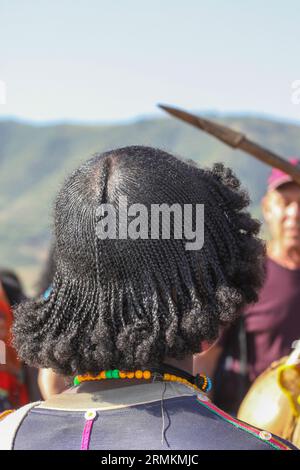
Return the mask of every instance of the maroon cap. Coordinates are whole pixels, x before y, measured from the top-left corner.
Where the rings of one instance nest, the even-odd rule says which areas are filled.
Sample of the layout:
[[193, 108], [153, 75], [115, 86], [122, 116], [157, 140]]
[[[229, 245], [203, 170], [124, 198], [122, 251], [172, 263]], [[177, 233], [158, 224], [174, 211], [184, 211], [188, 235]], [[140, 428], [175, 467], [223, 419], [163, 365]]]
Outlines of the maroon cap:
[[[284, 184], [289, 182], [294, 181], [292, 177], [283, 171], [276, 168], [272, 168], [272, 171], [268, 179], [268, 190], [273, 190]], [[299, 166], [299, 170], [300, 168], [300, 159], [298, 158], [289, 158], [288, 160], [291, 164], [295, 166]]]

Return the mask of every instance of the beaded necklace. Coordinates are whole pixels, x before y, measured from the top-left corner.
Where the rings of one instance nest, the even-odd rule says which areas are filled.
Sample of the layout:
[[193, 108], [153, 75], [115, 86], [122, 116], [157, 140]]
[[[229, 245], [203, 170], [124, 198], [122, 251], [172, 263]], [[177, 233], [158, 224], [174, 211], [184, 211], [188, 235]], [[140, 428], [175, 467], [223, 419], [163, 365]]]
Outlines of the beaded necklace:
[[[160, 368], [153, 368], [144, 370], [140, 369], [135, 371], [126, 371], [117, 369], [100, 371], [97, 375], [86, 374], [84, 375], [77, 375], [74, 379], [74, 386], [77, 386], [83, 382], [90, 381], [98, 381], [110, 379], [135, 379], [148, 380], [154, 382], [157, 380], [162, 380], [168, 382], [177, 382], [195, 390], [201, 395], [201, 399], [206, 401], [210, 399], [200, 392], [210, 392], [212, 385], [211, 379], [204, 374], [200, 374], [193, 376], [175, 367], [163, 364]], [[85, 417], [86, 420], [82, 436], [81, 449], [88, 451], [92, 429], [94, 421], [98, 413], [94, 410], [87, 410]]]
[[206, 392], [206, 393], [210, 391], [212, 387], [211, 379], [204, 374], [198, 374], [193, 376], [183, 371], [171, 366], [164, 366], [160, 368], [153, 368], [145, 370], [125, 371], [117, 369], [111, 370], [105, 370], [101, 371], [96, 375], [87, 374], [83, 375], [77, 375], [74, 379], [74, 386], [76, 386], [83, 382], [90, 381], [99, 381], [109, 379], [130, 379], [153, 380], [151, 381], [159, 380], [182, 383], [191, 387], [198, 391]]

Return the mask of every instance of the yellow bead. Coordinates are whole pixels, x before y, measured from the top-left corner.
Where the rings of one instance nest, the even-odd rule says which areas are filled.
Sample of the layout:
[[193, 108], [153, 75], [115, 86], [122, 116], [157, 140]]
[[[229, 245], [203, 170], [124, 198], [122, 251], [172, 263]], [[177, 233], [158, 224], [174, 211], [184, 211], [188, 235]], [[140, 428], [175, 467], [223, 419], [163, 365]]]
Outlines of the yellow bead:
[[131, 379], [134, 378], [134, 372], [127, 372], [126, 374], [127, 378]]
[[120, 378], [122, 379], [126, 378], [126, 372], [122, 371], [120, 371], [119, 374]]
[[141, 370], [137, 370], [135, 373], [135, 377], [138, 379], [141, 379], [143, 376], [143, 372]]
[[171, 379], [171, 375], [166, 373], [165, 375], [164, 373], [163, 379], [166, 380], [170, 380]]
[[151, 377], [151, 372], [149, 371], [144, 371], [143, 374], [143, 378], [146, 379], [150, 379]]

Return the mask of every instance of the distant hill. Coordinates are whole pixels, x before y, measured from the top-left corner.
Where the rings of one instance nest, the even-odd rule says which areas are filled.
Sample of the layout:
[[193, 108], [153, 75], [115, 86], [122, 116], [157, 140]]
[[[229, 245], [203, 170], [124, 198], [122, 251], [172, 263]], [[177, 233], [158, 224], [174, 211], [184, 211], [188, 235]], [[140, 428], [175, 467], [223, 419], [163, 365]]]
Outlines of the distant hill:
[[[192, 158], [203, 166], [211, 166], [213, 162], [221, 161], [233, 168], [249, 191], [253, 202], [251, 208], [256, 217], [261, 217], [259, 203], [265, 189], [265, 181], [270, 168], [240, 151], [232, 150], [213, 138], [184, 123], [171, 118], [143, 119], [130, 124], [116, 125], [44, 125], [40, 126], [12, 121], [0, 121], [0, 262], [2, 266], [15, 268], [27, 276], [25, 283], [30, 287], [44, 257], [50, 239], [52, 203], [59, 186], [65, 177], [72, 169], [95, 153], [121, 146], [136, 144], [156, 146], [186, 158]], [[300, 126], [260, 118], [250, 117], [225, 116], [221, 118], [214, 119], [235, 129], [245, 132], [247, 136], [286, 157], [300, 154]]]

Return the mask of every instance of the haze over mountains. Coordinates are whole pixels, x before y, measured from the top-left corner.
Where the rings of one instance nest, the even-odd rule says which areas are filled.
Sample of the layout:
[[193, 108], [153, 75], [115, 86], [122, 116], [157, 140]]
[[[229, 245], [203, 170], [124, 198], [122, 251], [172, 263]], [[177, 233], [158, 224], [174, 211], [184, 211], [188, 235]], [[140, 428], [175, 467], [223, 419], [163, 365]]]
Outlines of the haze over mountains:
[[[213, 138], [186, 124], [171, 118], [156, 119], [141, 119], [131, 123], [112, 125], [101, 125], [51, 124], [41, 126], [9, 120], [0, 122], [0, 262], [2, 266], [15, 268], [22, 274], [26, 285], [31, 286], [45, 256], [50, 238], [52, 205], [54, 197], [65, 176], [73, 169], [95, 153], [117, 147], [136, 144], [155, 146], [186, 158], [192, 158], [202, 166], [211, 166], [213, 162], [221, 161], [233, 168], [250, 194], [252, 201], [251, 209], [256, 217], [261, 217], [259, 203], [265, 189], [265, 182], [270, 168], [240, 151], [232, 150]], [[251, 116], [234, 116], [212, 117], [217, 121], [243, 132], [250, 138], [285, 157], [300, 155], [300, 126]]]

